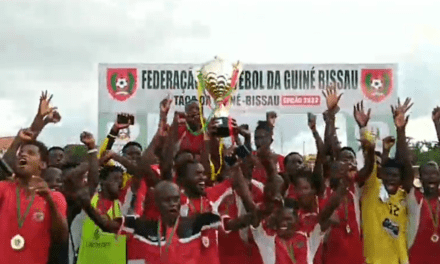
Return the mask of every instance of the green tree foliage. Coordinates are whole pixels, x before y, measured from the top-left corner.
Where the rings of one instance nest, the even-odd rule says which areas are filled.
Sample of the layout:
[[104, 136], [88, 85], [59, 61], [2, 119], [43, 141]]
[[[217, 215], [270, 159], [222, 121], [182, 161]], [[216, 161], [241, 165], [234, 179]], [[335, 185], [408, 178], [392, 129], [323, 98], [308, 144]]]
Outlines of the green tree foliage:
[[440, 164], [440, 148], [437, 142], [422, 141], [418, 141], [416, 142], [410, 143], [410, 147], [412, 151], [413, 157], [413, 164], [418, 165], [422, 165], [432, 160]]

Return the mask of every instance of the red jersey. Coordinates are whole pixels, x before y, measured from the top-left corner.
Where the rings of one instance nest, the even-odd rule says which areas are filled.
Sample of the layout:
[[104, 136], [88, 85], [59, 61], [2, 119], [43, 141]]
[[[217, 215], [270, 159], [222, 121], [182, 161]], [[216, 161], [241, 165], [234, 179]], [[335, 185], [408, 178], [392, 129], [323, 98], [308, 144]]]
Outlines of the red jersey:
[[313, 264], [318, 249], [322, 242], [323, 236], [320, 225], [316, 225], [314, 229], [308, 234], [298, 231], [290, 239], [285, 240], [277, 236], [273, 231], [266, 228], [264, 222], [258, 227], [252, 231], [256, 242], [259, 248], [264, 264]]
[[[232, 194], [232, 186], [230, 180], [226, 180], [212, 187], [206, 188], [206, 195], [196, 199], [189, 199], [183, 192], [181, 198], [181, 217], [189, 216], [197, 214], [211, 212], [217, 214], [219, 206], [223, 199], [228, 195]], [[200, 258], [198, 263], [203, 264], [219, 264], [218, 234], [217, 230], [209, 229], [207, 230], [202, 230], [201, 235], [204, 240], [209, 239], [209, 246], [207, 247], [200, 245], [201, 258]]]
[[[144, 215], [146, 218], [151, 219], [158, 219], [160, 215], [154, 201], [154, 197], [153, 192], [149, 192], [149, 190], [146, 181], [142, 180], [136, 195], [135, 209], [135, 213], [138, 215]], [[158, 165], [152, 165], [151, 167], [155, 173], [157, 177], [160, 177], [160, 169]], [[148, 205], [146, 209], [145, 205]]]
[[157, 231], [161, 230], [160, 221], [154, 220], [147, 220], [134, 216], [126, 216], [124, 223], [124, 230], [130, 233], [133, 233], [135, 238], [144, 244], [143, 250], [132, 254], [135, 258], [131, 259], [142, 260], [149, 264], [178, 264], [185, 263], [196, 264], [200, 263], [205, 256], [202, 247], [207, 248], [210, 246], [209, 241], [206, 240], [202, 234], [203, 230], [217, 229], [222, 224], [218, 215], [210, 213], [198, 214], [192, 218], [182, 217], [176, 223], [175, 227], [169, 227], [160, 233]]
[[289, 184], [288, 190], [287, 188], [285, 195], [285, 198], [297, 199], [297, 194], [295, 190], [295, 186], [293, 184]]
[[[140, 185], [137, 191], [134, 211], [136, 216], [143, 216], [147, 219], [152, 220], [158, 220], [160, 216], [160, 213], [155, 204], [154, 197], [154, 193], [149, 190], [147, 184], [145, 180], [141, 180]], [[127, 235], [127, 252], [128, 260], [132, 260], [143, 259], [143, 252], [145, 252], [146, 244], [138, 239], [135, 239], [129, 232]], [[157, 177], [160, 177], [160, 169], [158, 165], [150, 165]], [[147, 207], [143, 206], [147, 205]]]
[[440, 241], [434, 242], [432, 240], [434, 234], [440, 235], [440, 229], [437, 225], [437, 231], [434, 224], [433, 215], [439, 219], [440, 215], [438, 207], [440, 204], [440, 197], [433, 199], [427, 200], [420, 191], [413, 189], [408, 196], [409, 219], [408, 230], [409, 260], [409, 263], [413, 264], [438, 263], [440, 258]]
[[[49, 248], [51, 244], [51, 215], [49, 206], [44, 198], [36, 195], [28, 214], [24, 220], [22, 228], [18, 228], [17, 200], [16, 189], [18, 185], [16, 182], [2, 181], [0, 184], [0, 234], [2, 242], [0, 246], [0, 255], [4, 263], [28, 264], [26, 263], [47, 264], [49, 253]], [[66, 219], [67, 209], [67, 204], [63, 195], [58, 192], [51, 192], [52, 197], [61, 215]], [[20, 212], [23, 216], [31, 200], [26, 195], [26, 191], [20, 187]], [[24, 248], [20, 251], [16, 251], [12, 249], [10, 241], [17, 234], [21, 235], [25, 241]]]
[[200, 154], [202, 151], [204, 147], [204, 134], [202, 133], [199, 135], [194, 135], [187, 129], [186, 124], [184, 125], [180, 125], [178, 128], [178, 138], [182, 140], [180, 146], [180, 151], [188, 150], [194, 154]]
[[[223, 229], [219, 231], [219, 256], [221, 264], [235, 263], [246, 264], [263, 264], [262, 259], [258, 248], [253, 238], [249, 227], [236, 231], [228, 231]], [[223, 226], [229, 221], [238, 217], [246, 213], [243, 203], [239, 196], [234, 192], [231, 194], [226, 196], [220, 204], [219, 208], [219, 212], [222, 217]], [[254, 202], [258, 204], [263, 201], [263, 184], [254, 180], [252, 182], [252, 194]]]
[[[340, 206], [335, 211], [333, 215], [336, 219], [333, 219], [331, 227], [326, 237], [323, 249], [323, 257], [324, 263], [346, 263], [361, 264], [365, 263], [365, 259], [363, 255], [363, 245], [361, 236], [360, 219], [360, 208], [359, 204], [360, 200], [360, 191], [354, 183], [350, 188], [349, 192], [345, 198], [341, 202]], [[328, 198], [333, 192], [329, 187], [326, 191]]]
[[[257, 163], [254, 168], [252, 173], [252, 177], [256, 180], [264, 184], [266, 183], [267, 179], [266, 171], [262, 164], [260, 164], [258, 159], [257, 158]], [[284, 158], [282, 155], [278, 155], [277, 164], [277, 168], [279, 173], [285, 172], [284, 171]], [[253, 150], [252, 155], [256, 155], [258, 154], [254, 151]]]
[[[299, 231], [306, 233], [304, 234], [309, 234], [315, 230], [316, 226], [319, 225], [318, 218], [318, 216], [319, 212], [323, 209], [326, 202], [326, 198], [324, 197], [320, 197], [316, 196], [316, 210], [312, 212], [306, 211], [302, 209], [299, 209], [298, 211], [299, 227]], [[321, 264], [322, 262], [323, 246], [322, 242], [318, 247], [317, 251], [314, 255], [314, 264]]]

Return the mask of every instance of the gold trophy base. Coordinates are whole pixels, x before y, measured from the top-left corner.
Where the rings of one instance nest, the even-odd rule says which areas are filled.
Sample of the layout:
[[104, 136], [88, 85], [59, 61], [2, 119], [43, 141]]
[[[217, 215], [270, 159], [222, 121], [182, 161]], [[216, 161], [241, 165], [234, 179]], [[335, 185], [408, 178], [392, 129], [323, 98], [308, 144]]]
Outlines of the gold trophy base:
[[225, 138], [230, 136], [229, 121], [229, 117], [215, 117], [215, 121], [217, 125], [217, 128], [215, 134], [214, 132], [214, 136], [218, 137]]

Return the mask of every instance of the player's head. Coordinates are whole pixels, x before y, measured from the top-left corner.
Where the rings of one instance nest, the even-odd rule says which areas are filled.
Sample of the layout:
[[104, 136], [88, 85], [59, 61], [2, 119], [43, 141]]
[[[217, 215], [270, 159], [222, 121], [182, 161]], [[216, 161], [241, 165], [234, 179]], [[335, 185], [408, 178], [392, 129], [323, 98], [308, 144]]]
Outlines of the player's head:
[[255, 130], [254, 140], [257, 149], [263, 146], [267, 146], [271, 144], [273, 141], [272, 137], [273, 133], [272, 129], [269, 125], [267, 121], [258, 121], [258, 124]]
[[275, 176], [272, 181], [266, 183], [264, 187], [264, 201], [265, 205], [273, 208], [278, 207], [283, 204], [283, 194], [282, 194], [284, 183], [284, 179], [279, 175], [275, 175]]
[[302, 155], [301, 155], [297, 152], [292, 152], [285, 156], [284, 161], [283, 160], [285, 170], [288, 175], [295, 175], [304, 165], [304, 159]]
[[336, 190], [340, 183], [343, 178], [351, 180], [353, 183], [355, 180], [354, 176], [350, 171], [346, 171], [346, 170], [345, 166], [349, 166], [350, 165], [345, 162], [339, 161], [335, 161], [330, 164], [330, 187], [334, 190]]
[[315, 202], [317, 190], [317, 186], [313, 179], [313, 174], [309, 169], [305, 169], [300, 171], [295, 179], [294, 186], [295, 186], [295, 190], [297, 194], [298, 203], [300, 208], [309, 208], [313, 206]]
[[54, 191], [60, 191], [62, 188], [63, 183], [62, 178], [62, 170], [58, 168], [54, 167], [48, 167], [44, 172], [44, 179], [48, 185], [49, 188]]
[[123, 147], [122, 152], [123, 156], [128, 158], [130, 160], [138, 163], [140, 160], [142, 153], [142, 146], [137, 142], [132, 141], [130, 142], [129, 142]]
[[179, 187], [175, 184], [171, 182], [167, 181], [161, 181], [154, 187], [154, 191], [155, 203], [160, 213], [163, 220], [168, 223], [172, 223], [176, 220], [179, 215], [180, 211], [180, 194]]
[[440, 178], [440, 173], [438, 164], [434, 161], [430, 161], [419, 168], [419, 173], [423, 188], [424, 192], [425, 195], [429, 196], [434, 195], [438, 195], [439, 190]]
[[43, 171], [46, 169], [48, 160], [48, 150], [46, 146], [42, 142], [36, 141], [33, 141], [22, 144], [20, 148], [18, 154], [16, 158], [16, 170], [15, 170], [17, 177], [25, 178], [29, 178], [33, 176], [41, 176]]
[[200, 119], [200, 110], [199, 103], [197, 99], [191, 99], [186, 103], [185, 108], [186, 118], [186, 122], [191, 126], [196, 126], [200, 125], [201, 120]]
[[118, 199], [121, 187], [122, 187], [123, 175], [124, 172], [122, 168], [117, 166], [105, 166], [101, 168], [100, 175], [99, 175], [102, 188], [102, 192], [107, 194], [109, 198], [113, 200]]
[[183, 187], [187, 193], [187, 195], [200, 196], [205, 194], [205, 186], [207, 179], [205, 172], [204, 168], [201, 163], [193, 159], [184, 162], [180, 164], [177, 168], [177, 181], [179, 185]]
[[354, 150], [350, 147], [342, 147], [340, 151], [338, 160], [344, 162], [348, 162], [350, 165], [350, 171], [353, 177], [356, 173], [357, 171], [357, 165], [356, 154]]
[[390, 195], [395, 194], [398, 190], [402, 183], [403, 166], [402, 165], [398, 160], [394, 159], [388, 159], [382, 166], [382, 167], [380, 171], [380, 177], [382, 180], [383, 184]]
[[48, 167], [55, 167], [61, 169], [65, 162], [65, 154], [64, 149], [58, 146], [53, 146], [55, 147], [51, 147], [48, 151]]
[[291, 199], [285, 199], [284, 206], [278, 209], [275, 214], [275, 226], [277, 233], [277, 235], [284, 239], [292, 237], [297, 228], [298, 218], [298, 204], [295, 200]]

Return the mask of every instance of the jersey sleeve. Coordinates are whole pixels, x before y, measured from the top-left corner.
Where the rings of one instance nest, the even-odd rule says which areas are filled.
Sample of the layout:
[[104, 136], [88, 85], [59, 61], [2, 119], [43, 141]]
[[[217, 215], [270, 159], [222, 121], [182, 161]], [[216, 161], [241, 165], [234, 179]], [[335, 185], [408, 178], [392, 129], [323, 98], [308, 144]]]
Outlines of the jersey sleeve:
[[274, 234], [268, 234], [268, 232], [266, 232], [266, 228], [265, 228], [263, 223], [259, 223], [261, 224], [259, 226], [255, 228], [251, 226], [251, 229], [254, 240], [256, 243], [258, 247], [263, 260], [263, 263], [268, 264], [275, 264], [276, 262], [275, 236]]
[[65, 198], [63, 194], [59, 192], [52, 192], [52, 197], [57, 207], [57, 209], [61, 214], [64, 218], [67, 218], [67, 203]]
[[6, 190], [7, 186], [7, 181], [0, 181], [0, 204], [2, 203], [4, 198], [4, 194]]
[[417, 234], [420, 221], [421, 214], [422, 202], [423, 201], [418, 192], [415, 188], [412, 188], [410, 192], [407, 196], [406, 199], [408, 207], [408, 214], [407, 237], [407, 243], [408, 248], [411, 248], [415, 240], [415, 238]]
[[281, 173], [285, 171], [284, 164], [284, 156], [280, 155], [278, 155], [278, 159], [279, 171]]
[[325, 233], [321, 231], [321, 227], [320, 224], [317, 224], [309, 235], [308, 240], [308, 254], [307, 259], [308, 257], [308, 263], [313, 263], [314, 259], [320, 245], [321, 245]]
[[[111, 149], [114, 142], [114, 139], [110, 137], [112, 136], [107, 136], [104, 140], [100, 147], [98, 155], [98, 158], [101, 158], [105, 151]], [[110, 166], [114, 166], [115, 164], [116, 163], [112, 160], [109, 160], [106, 165]]]
[[363, 187], [362, 188], [362, 194], [363, 200], [374, 199], [378, 197], [380, 189], [381, 184], [381, 180], [378, 177], [378, 170], [376, 162], [373, 169], [373, 170], [371, 174], [366, 181]]
[[122, 230], [130, 234], [134, 234], [145, 238], [157, 237], [157, 231], [158, 221], [152, 220], [147, 220], [135, 215], [128, 215], [123, 218], [123, 225]]
[[218, 212], [218, 208], [224, 198], [228, 195], [232, 194], [233, 190], [232, 189], [232, 185], [231, 180], [227, 179], [222, 182], [212, 187], [207, 188], [206, 191], [206, 195], [209, 201], [211, 202], [212, 208], [214, 212]]

